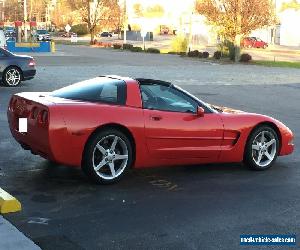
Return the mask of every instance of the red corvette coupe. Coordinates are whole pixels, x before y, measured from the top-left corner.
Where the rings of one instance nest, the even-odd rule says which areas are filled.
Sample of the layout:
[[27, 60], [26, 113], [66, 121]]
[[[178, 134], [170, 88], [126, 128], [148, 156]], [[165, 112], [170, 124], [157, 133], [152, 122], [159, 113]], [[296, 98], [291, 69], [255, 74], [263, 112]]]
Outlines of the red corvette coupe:
[[[103, 76], [71, 85], [53, 92], [35, 92], [21, 93], [13, 95], [10, 101], [7, 113], [11, 133], [23, 148], [50, 160], [63, 164], [82, 168], [85, 173], [93, 180], [100, 183], [109, 183], [117, 181], [131, 167], [139, 168], [147, 167], [226, 162], [245, 162], [251, 169], [262, 170], [269, 168], [278, 156], [291, 154], [294, 148], [293, 141], [293, 135], [290, 129], [280, 122], [271, 117], [213, 106], [203, 102], [180, 88], [170, 83], [162, 81], [149, 79], [134, 79], [115, 76]], [[27, 123], [25, 132], [19, 128], [20, 118], [24, 118]]]

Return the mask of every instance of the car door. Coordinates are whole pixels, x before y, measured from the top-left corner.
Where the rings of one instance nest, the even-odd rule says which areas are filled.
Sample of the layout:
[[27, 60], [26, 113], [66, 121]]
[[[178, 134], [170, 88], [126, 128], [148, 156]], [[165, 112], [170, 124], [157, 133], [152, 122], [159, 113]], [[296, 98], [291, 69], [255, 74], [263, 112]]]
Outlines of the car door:
[[0, 79], [2, 79], [3, 73], [5, 69], [7, 66], [7, 62], [8, 58], [1, 50], [0, 48]]
[[207, 158], [213, 161], [218, 158], [223, 138], [223, 124], [218, 114], [211, 111], [206, 107], [204, 107], [206, 111], [203, 117], [197, 116], [197, 110], [199, 102], [180, 90], [172, 86], [167, 86], [159, 84], [147, 84], [140, 85], [143, 102], [145, 130], [145, 134], [148, 151], [151, 157], [161, 159]]
[[256, 39], [256, 47], [258, 48], [262, 48], [263, 47], [263, 43], [261, 39], [257, 38]]

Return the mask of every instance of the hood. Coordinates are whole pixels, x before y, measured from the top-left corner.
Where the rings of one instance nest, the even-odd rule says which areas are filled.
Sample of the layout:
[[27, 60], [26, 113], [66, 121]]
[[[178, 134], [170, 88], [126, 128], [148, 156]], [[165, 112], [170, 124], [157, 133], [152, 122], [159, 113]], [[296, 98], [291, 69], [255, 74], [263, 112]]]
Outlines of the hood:
[[210, 103], [210, 106], [220, 112], [227, 113], [237, 114], [238, 113], [246, 113], [243, 111], [227, 107], [222, 106], [212, 105]]
[[27, 59], [33, 59], [33, 57], [31, 56], [25, 55], [21, 55], [13, 54], [15, 57]]

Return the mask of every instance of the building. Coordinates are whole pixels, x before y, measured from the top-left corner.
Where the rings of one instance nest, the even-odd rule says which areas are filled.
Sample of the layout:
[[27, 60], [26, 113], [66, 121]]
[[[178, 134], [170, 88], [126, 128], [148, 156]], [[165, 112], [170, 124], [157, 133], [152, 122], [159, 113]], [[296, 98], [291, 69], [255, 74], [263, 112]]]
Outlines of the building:
[[[204, 17], [193, 13], [195, 0], [166, 0], [162, 1], [156, 0], [126, 0], [127, 8], [128, 21], [131, 26], [140, 29], [144, 29], [158, 33], [161, 31], [161, 27], [167, 27], [172, 30], [176, 30], [176, 33], [182, 33], [187, 34], [191, 29], [193, 36], [193, 41], [196, 43], [200, 43], [203, 45], [214, 45], [217, 41], [217, 35], [214, 31], [213, 28], [207, 25]], [[275, 44], [289, 46], [300, 46], [300, 31], [298, 27], [300, 23], [300, 4], [299, 0], [275, 0], [275, 5], [276, 11], [279, 21], [278, 25], [277, 25], [252, 32], [251, 36], [257, 36], [264, 40], [270, 44]], [[135, 9], [137, 5], [141, 5], [141, 9], [146, 10], [151, 6], [160, 5], [163, 9], [163, 15], [157, 17], [147, 18], [138, 16]], [[299, 9], [289, 8], [283, 9], [283, 5], [289, 2], [299, 3]]]

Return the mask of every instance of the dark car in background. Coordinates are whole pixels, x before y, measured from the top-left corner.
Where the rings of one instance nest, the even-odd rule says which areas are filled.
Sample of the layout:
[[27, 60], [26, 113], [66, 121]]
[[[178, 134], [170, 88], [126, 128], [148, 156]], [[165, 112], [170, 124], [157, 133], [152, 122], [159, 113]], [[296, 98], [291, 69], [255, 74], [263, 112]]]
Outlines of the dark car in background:
[[264, 41], [257, 37], [245, 37], [242, 41], [241, 43], [242, 47], [247, 48], [262, 48], [264, 49], [268, 47], [268, 43], [264, 42]]
[[17, 86], [22, 82], [20, 81], [28, 80], [34, 78], [35, 74], [36, 74], [35, 61], [33, 57], [22, 55], [16, 55], [4, 49], [0, 49], [0, 77], [2, 81], [2, 83], [6, 86], [13, 87]]
[[77, 36], [77, 33], [73, 32], [63, 32], [65, 33], [61, 33], [60, 36], [63, 37], [68, 37]]
[[112, 37], [112, 34], [109, 32], [103, 32], [99, 34], [99, 37]]

